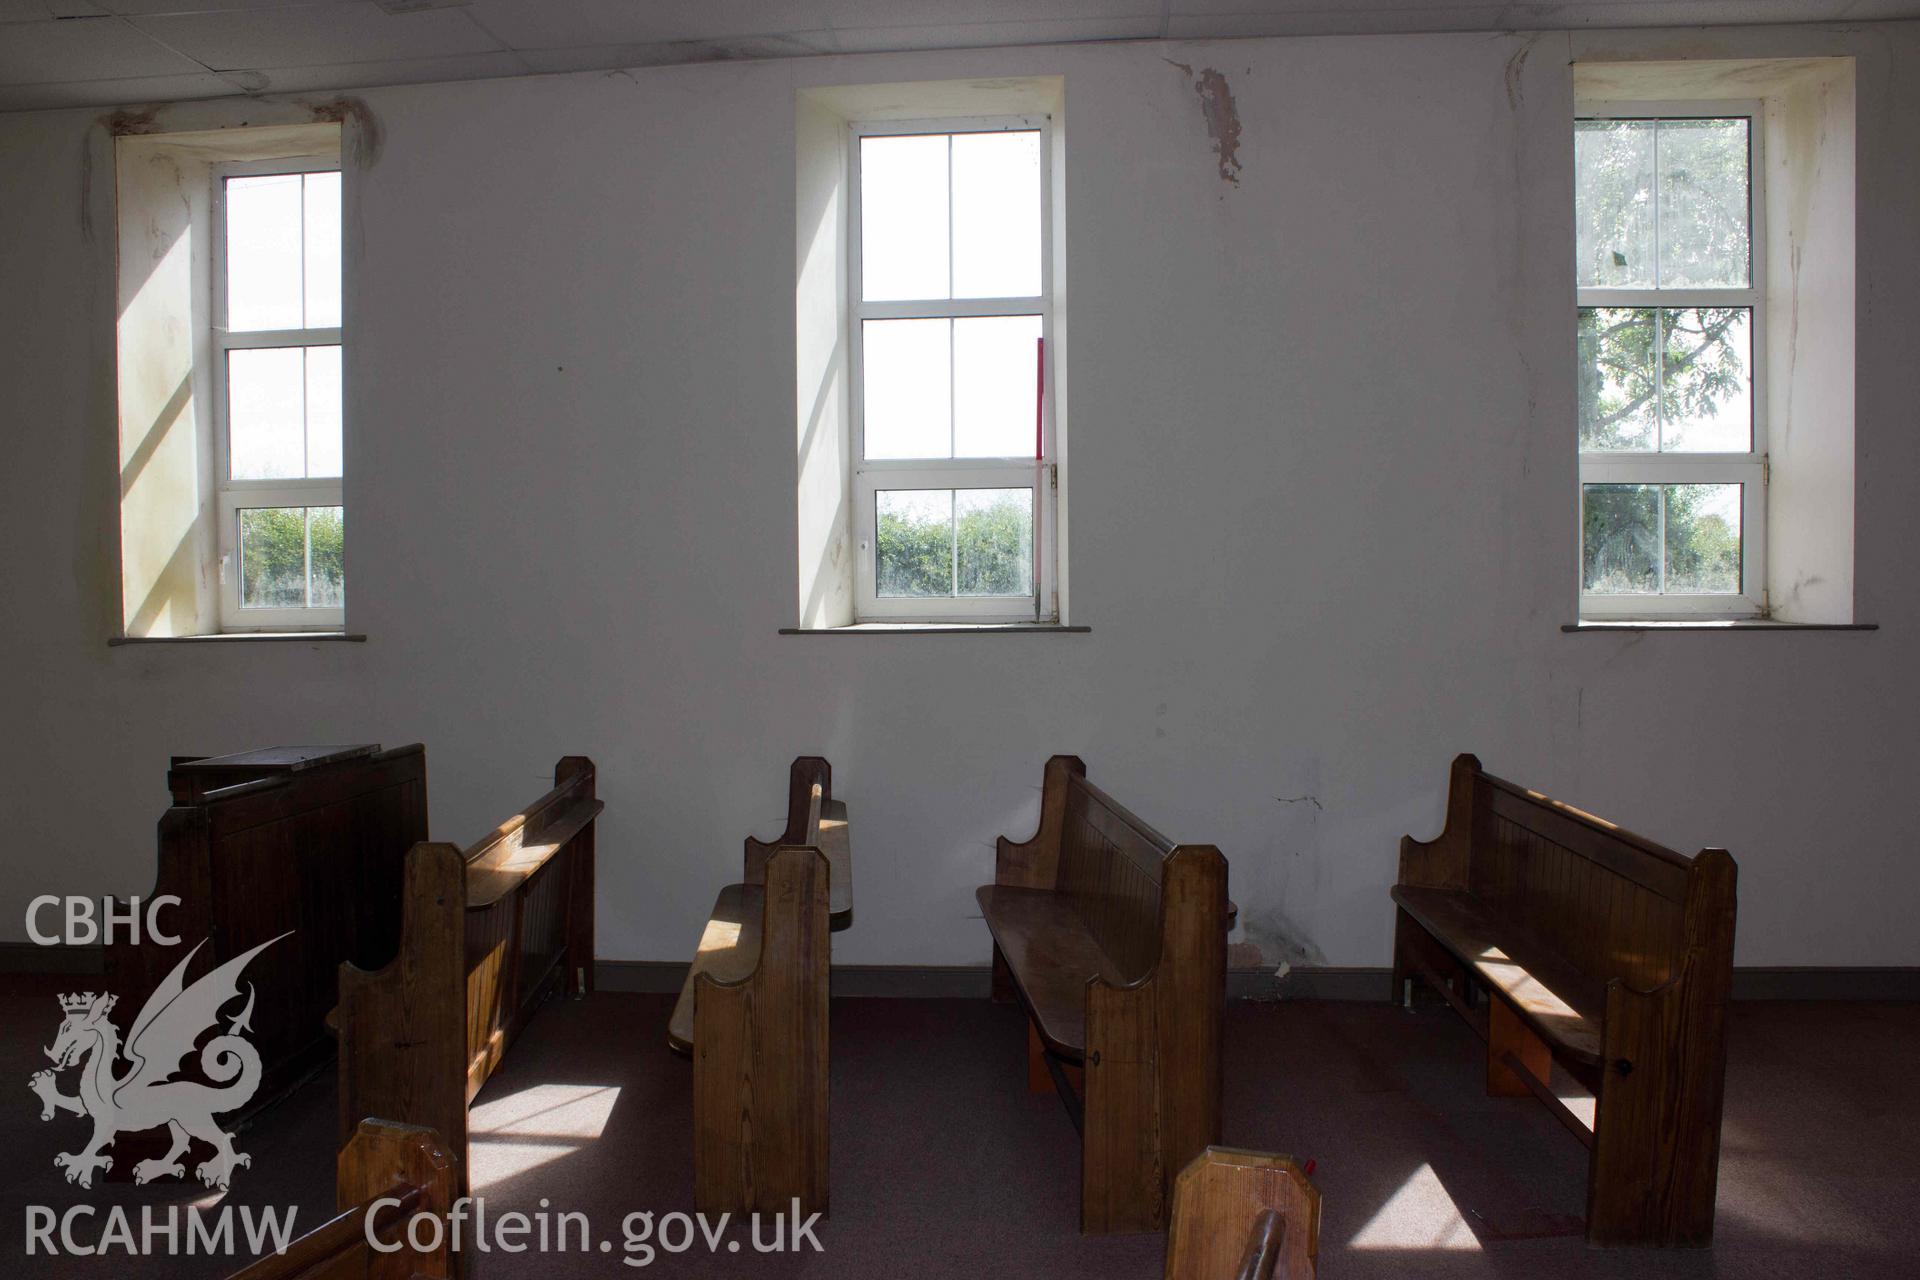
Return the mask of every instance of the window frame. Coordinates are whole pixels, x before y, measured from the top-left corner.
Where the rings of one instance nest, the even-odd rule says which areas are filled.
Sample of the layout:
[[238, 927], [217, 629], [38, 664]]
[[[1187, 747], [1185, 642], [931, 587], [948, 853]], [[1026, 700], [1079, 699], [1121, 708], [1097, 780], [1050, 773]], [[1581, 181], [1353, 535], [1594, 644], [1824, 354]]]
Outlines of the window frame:
[[[213, 456], [218, 530], [219, 615], [222, 633], [345, 630], [345, 607], [241, 608], [239, 511], [275, 507], [341, 507], [344, 516], [344, 473], [346, 469], [343, 326], [231, 332], [227, 323], [228, 280], [226, 206], [226, 183], [228, 178], [340, 172], [344, 191], [344, 166], [334, 157], [309, 156], [223, 162], [211, 166], [209, 342], [210, 384], [213, 403]], [[340, 346], [343, 358], [342, 476], [313, 478], [233, 479], [230, 474], [228, 354], [232, 350], [325, 346]], [[342, 257], [342, 299], [345, 304], [344, 251]]]
[[[1660, 311], [1706, 307], [1749, 309], [1751, 434], [1749, 451], [1738, 453], [1588, 451], [1578, 446], [1575, 542], [1575, 579], [1581, 617], [1602, 620], [1638, 619], [1747, 620], [1770, 615], [1766, 583], [1767, 490], [1771, 478], [1767, 440], [1767, 252], [1763, 102], [1756, 100], [1611, 100], [1576, 102], [1574, 124], [1589, 121], [1652, 121], [1745, 118], [1748, 128], [1747, 184], [1750, 280], [1746, 288], [1621, 288], [1576, 286], [1575, 318], [1587, 308], [1653, 309], [1657, 326]], [[1589, 484], [1741, 484], [1741, 583], [1739, 592], [1724, 594], [1602, 594], [1584, 590], [1585, 492]], [[1656, 130], [1654, 211], [1658, 254], [1659, 162]], [[1665, 548], [1663, 494], [1660, 574], [1664, 586]]]
[[[848, 128], [847, 330], [850, 390], [851, 533], [855, 550], [855, 622], [1004, 623], [1059, 621], [1057, 512], [1060, 480], [1055, 408], [1057, 351], [1054, 314], [1053, 135], [1050, 114], [851, 121]], [[861, 143], [866, 137], [933, 135], [1031, 131], [1040, 134], [1040, 294], [1027, 297], [876, 301], [863, 300]], [[866, 459], [865, 451], [863, 323], [869, 320], [1039, 316], [1042, 342], [1038, 457], [919, 459]], [[1034, 493], [1034, 594], [1008, 597], [879, 597], [877, 590], [877, 494], [880, 490], [1026, 488]], [[952, 189], [949, 183], [949, 227], [951, 231]]]

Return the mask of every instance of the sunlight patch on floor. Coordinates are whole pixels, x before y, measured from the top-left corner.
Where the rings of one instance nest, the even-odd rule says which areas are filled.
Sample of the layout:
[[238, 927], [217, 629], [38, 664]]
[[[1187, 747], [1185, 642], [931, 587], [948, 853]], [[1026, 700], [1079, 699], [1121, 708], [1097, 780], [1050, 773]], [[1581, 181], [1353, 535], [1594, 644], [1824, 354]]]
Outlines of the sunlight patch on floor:
[[567, 1156], [600, 1137], [622, 1092], [618, 1086], [546, 1084], [528, 1088], [472, 1107], [469, 1117], [471, 1176], [476, 1189], [491, 1182], [507, 1179]]
[[1350, 1242], [1350, 1248], [1374, 1250], [1479, 1250], [1479, 1242], [1430, 1165], [1422, 1164], [1357, 1233]]

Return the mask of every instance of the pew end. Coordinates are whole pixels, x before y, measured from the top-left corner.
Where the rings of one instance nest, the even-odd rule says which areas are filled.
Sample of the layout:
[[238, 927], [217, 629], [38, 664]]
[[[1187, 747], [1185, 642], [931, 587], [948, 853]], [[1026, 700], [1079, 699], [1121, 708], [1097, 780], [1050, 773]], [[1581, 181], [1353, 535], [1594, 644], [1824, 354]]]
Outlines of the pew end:
[[1318, 1191], [1293, 1157], [1211, 1145], [1182, 1169], [1175, 1182], [1171, 1222], [1167, 1239], [1164, 1280], [1312, 1280], [1316, 1273], [1321, 1201]]

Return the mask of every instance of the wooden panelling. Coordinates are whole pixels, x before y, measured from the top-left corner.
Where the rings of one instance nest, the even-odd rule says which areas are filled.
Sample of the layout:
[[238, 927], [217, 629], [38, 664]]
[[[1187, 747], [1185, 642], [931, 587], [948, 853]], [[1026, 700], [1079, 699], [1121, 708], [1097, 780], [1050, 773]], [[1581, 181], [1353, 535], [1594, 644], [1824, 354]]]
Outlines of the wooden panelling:
[[[117, 941], [106, 948], [110, 984], [135, 1009], [192, 948], [203, 942], [189, 980], [273, 938], [244, 975], [262, 995], [254, 1011], [250, 1038], [262, 1057], [262, 1081], [240, 1118], [270, 1103], [324, 1061], [330, 1050], [324, 1019], [336, 1001], [335, 972], [343, 961], [380, 965], [393, 956], [398, 937], [400, 887], [406, 850], [426, 835], [426, 767], [423, 747], [416, 745], [383, 752], [376, 746], [278, 748], [204, 760], [176, 760], [168, 785], [178, 801], [161, 819], [159, 867], [153, 890], [141, 900], [172, 893], [182, 904], [161, 917], [162, 925], [180, 936], [179, 946]], [[145, 1139], [130, 1134], [116, 1166], [132, 1169], [131, 1150]]]

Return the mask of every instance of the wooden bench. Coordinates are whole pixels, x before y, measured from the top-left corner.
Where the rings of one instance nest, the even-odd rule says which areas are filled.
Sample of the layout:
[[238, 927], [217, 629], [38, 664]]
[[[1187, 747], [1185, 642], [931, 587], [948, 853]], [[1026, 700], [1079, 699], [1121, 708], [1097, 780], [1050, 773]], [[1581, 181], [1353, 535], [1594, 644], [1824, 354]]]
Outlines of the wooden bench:
[[992, 936], [995, 999], [1020, 1001], [1029, 1017], [1029, 1087], [1057, 1090], [1083, 1137], [1081, 1231], [1091, 1233], [1162, 1230], [1173, 1179], [1179, 1168], [1220, 1137], [1226, 932], [1229, 926], [1226, 859], [1211, 845], [1174, 845], [1087, 780], [1080, 759], [1057, 755], [1046, 765], [1039, 830], [1028, 842], [997, 841], [995, 882], [976, 894]]
[[457, 1184], [464, 1195], [468, 1186], [467, 1106], [542, 1001], [561, 988], [582, 996], [593, 988], [594, 822], [604, 805], [595, 797], [595, 767], [586, 757], [566, 757], [556, 765], [553, 789], [465, 851], [447, 843], [422, 843], [411, 849], [406, 862], [402, 936], [397, 954], [389, 965], [372, 973], [350, 964], [339, 967], [339, 1005], [334, 1016], [338, 1037], [340, 1142], [347, 1143], [363, 1118], [374, 1116], [426, 1126], [444, 1136], [456, 1162]]
[[[249, 1037], [262, 1057], [261, 1083], [248, 1106], [222, 1121], [228, 1125], [261, 1109], [325, 1062], [330, 1050], [324, 1019], [335, 1002], [336, 973], [343, 960], [371, 967], [391, 959], [399, 938], [399, 896], [405, 853], [428, 834], [425, 751], [417, 744], [384, 752], [376, 745], [348, 747], [282, 747], [212, 758], [175, 757], [167, 779], [174, 802], [159, 823], [158, 875], [143, 904], [158, 895], [175, 895], [181, 902], [162, 910], [157, 921], [179, 945], [156, 944], [142, 927], [139, 944], [117, 940], [106, 948], [112, 988], [134, 1009], [204, 939], [189, 980], [277, 937], [249, 966], [244, 977], [262, 996], [254, 1008]], [[115, 1146], [117, 1172], [134, 1168], [129, 1152], [143, 1140], [130, 1134]], [[158, 1152], [166, 1147], [163, 1133], [152, 1138]]]
[[831, 765], [820, 757], [800, 757], [791, 765], [787, 827], [777, 842], [746, 841], [743, 882], [721, 890], [669, 1022], [669, 1046], [693, 1058], [695, 1204], [702, 1213], [786, 1212], [796, 1199], [803, 1213], [828, 1211], [828, 1016], [830, 933], [851, 924], [851, 850], [845, 805], [831, 796]]
[[[444, 1221], [457, 1195], [453, 1157], [437, 1134], [424, 1128], [371, 1119], [362, 1122], [337, 1159], [335, 1217], [293, 1240], [283, 1253], [264, 1256], [235, 1274], [231, 1280], [451, 1280], [458, 1266]], [[438, 1241], [430, 1248], [415, 1248], [407, 1230], [409, 1220], [423, 1213], [443, 1219], [439, 1233], [415, 1232], [421, 1242]], [[369, 1240], [368, 1216], [372, 1216], [371, 1234], [393, 1249], [375, 1250]]]
[[[1395, 990], [1408, 1000], [1416, 977], [1460, 1011], [1487, 1042], [1487, 1089], [1494, 1096], [1538, 1096], [1590, 1149], [1586, 1239], [1592, 1245], [1706, 1246], [1713, 1224], [1736, 907], [1736, 865], [1726, 850], [1709, 848], [1689, 859], [1614, 825], [1484, 772], [1473, 755], [1461, 755], [1453, 763], [1445, 830], [1432, 842], [1403, 839], [1396, 887]], [[1591, 1128], [1565, 1105], [1550, 1086], [1554, 1061], [1597, 1099]]]
[[1165, 1280], [1312, 1280], [1316, 1273], [1321, 1203], [1320, 1194], [1297, 1163], [1287, 1156], [1210, 1145], [1181, 1171], [1176, 1182], [1166, 1253]]

